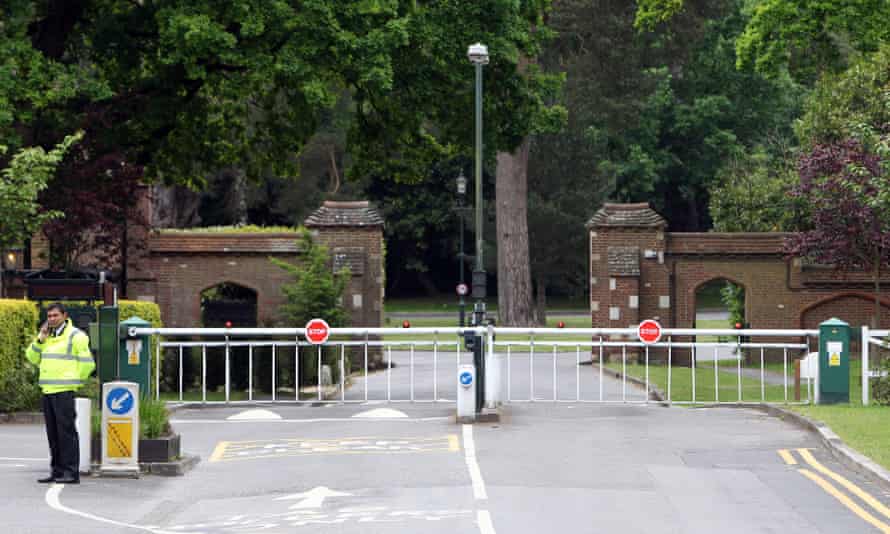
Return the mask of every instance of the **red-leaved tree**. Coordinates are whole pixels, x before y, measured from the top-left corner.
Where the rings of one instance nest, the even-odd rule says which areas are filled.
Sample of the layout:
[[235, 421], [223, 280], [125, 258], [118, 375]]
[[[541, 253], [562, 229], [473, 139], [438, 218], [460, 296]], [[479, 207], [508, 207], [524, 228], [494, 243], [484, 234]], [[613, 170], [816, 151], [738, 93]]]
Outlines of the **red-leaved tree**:
[[126, 157], [118, 151], [100, 152], [102, 148], [94, 144], [89, 144], [69, 157], [59, 174], [42, 196], [42, 207], [60, 211], [65, 215], [47, 224], [43, 229], [51, 243], [51, 263], [53, 267], [69, 269], [87, 267], [116, 271], [124, 282], [126, 274], [127, 235], [134, 225], [146, 226], [150, 223], [138, 209], [140, 196], [145, 191], [141, 184], [144, 174], [143, 167], [128, 162]]
[[874, 285], [874, 306], [873, 327], [879, 326], [880, 310], [880, 271], [890, 265], [890, 209], [882, 200], [890, 189], [886, 168], [881, 156], [853, 138], [838, 142], [817, 145], [799, 160], [800, 183], [791, 194], [799, 198], [808, 208], [810, 215], [809, 229], [795, 234], [786, 241], [786, 252], [790, 255], [807, 259], [820, 264], [832, 265], [839, 272], [864, 271], [871, 272]]

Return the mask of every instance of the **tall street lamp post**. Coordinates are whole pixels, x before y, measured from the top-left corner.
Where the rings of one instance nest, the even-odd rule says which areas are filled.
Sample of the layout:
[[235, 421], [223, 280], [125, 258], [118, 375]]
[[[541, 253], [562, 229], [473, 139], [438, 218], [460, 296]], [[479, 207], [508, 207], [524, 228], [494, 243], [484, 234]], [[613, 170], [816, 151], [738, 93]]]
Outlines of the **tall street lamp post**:
[[465, 268], [464, 237], [464, 207], [467, 185], [467, 179], [464, 174], [462, 169], [456, 181], [459, 225], [459, 249], [458, 253], [459, 267], [459, 284], [458, 288], [459, 298], [459, 327], [465, 326], [465, 285], [464, 272]]
[[476, 259], [473, 279], [472, 296], [476, 300], [474, 308], [474, 316], [473, 325], [482, 325], [485, 316], [486, 276], [483, 259], [483, 215], [482, 160], [483, 143], [482, 132], [482, 67], [490, 61], [487, 47], [479, 42], [470, 46], [468, 50], [468, 58], [475, 67], [475, 219]]
[[[490, 62], [487, 46], [479, 43], [468, 46], [468, 58], [475, 67], [475, 234], [476, 242], [475, 267], [472, 277], [472, 295], [475, 300], [473, 319], [473, 326], [482, 326], [485, 318], [486, 276], [483, 260], [483, 235], [482, 154], [483, 150], [482, 123], [482, 67]], [[474, 336], [473, 344], [474, 362], [477, 371], [476, 390], [476, 412], [480, 413], [485, 400], [485, 361], [483, 355], [482, 336]]]

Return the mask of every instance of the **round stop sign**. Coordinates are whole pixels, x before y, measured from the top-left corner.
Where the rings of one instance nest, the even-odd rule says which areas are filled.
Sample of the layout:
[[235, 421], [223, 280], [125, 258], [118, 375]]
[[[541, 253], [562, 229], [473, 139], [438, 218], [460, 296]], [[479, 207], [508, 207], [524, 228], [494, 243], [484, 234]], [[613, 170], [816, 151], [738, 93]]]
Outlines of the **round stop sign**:
[[305, 335], [308, 341], [313, 344], [322, 344], [326, 342], [330, 334], [330, 328], [327, 322], [322, 319], [315, 318], [309, 321], [305, 327]]
[[643, 320], [638, 326], [637, 332], [640, 340], [646, 344], [652, 344], [657, 343], [660, 339], [662, 331], [659, 323], [654, 320]]

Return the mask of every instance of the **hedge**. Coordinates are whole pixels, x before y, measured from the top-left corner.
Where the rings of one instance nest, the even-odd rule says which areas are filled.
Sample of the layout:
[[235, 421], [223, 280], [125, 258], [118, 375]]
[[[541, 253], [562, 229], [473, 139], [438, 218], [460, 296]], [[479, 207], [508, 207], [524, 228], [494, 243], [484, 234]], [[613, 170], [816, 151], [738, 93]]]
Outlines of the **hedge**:
[[[28, 364], [24, 354], [27, 346], [36, 335], [38, 328], [39, 313], [35, 302], [24, 300], [0, 300], [0, 413], [19, 411], [37, 411], [40, 406], [40, 390], [37, 384], [37, 369], [32, 365]], [[119, 316], [121, 321], [137, 316], [155, 327], [163, 327], [158, 305], [151, 302], [121, 300], [119, 304]], [[156, 367], [156, 337], [152, 337], [150, 351], [152, 360], [150, 373], [154, 374]], [[95, 382], [80, 390], [79, 395], [95, 397], [98, 391]]]
[[37, 382], [37, 371], [33, 366], [26, 364], [25, 349], [37, 332], [38, 326], [38, 312], [34, 303], [23, 300], [10, 300], [2, 299], [0, 303], [0, 412], [8, 412], [38, 409], [40, 402], [40, 392]]

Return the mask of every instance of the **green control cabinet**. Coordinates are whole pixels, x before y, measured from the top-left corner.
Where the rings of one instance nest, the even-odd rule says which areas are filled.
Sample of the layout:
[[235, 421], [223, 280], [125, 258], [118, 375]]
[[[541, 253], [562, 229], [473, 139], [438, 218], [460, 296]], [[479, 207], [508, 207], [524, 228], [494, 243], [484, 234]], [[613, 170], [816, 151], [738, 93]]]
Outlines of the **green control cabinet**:
[[147, 397], [151, 391], [150, 384], [151, 360], [150, 341], [149, 336], [130, 337], [128, 333], [130, 328], [147, 328], [152, 325], [148, 322], [136, 316], [120, 323], [120, 343], [118, 355], [119, 371], [118, 380], [139, 383], [140, 397]]
[[119, 309], [114, 306], [101, 306], [99, 310], [99, 321], [92, 330], [96, 331], [95, 335], [91, 333], [91, 342], [97, 353], [97, 371], [101, 384], [116, 380], [118, 373], [118, 357], [120, 341], [119, 330]]
[[821, 404], [844, 403], [849, 402], [850, 367], [849, 362], [850, 338], [850, 324], [836, 318], [832, 318], [820, 324], [819, 347], [819, 364], [818, 393], [817, 402]]

